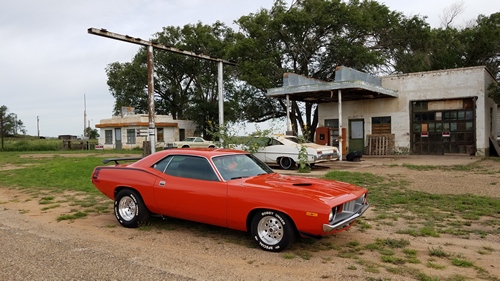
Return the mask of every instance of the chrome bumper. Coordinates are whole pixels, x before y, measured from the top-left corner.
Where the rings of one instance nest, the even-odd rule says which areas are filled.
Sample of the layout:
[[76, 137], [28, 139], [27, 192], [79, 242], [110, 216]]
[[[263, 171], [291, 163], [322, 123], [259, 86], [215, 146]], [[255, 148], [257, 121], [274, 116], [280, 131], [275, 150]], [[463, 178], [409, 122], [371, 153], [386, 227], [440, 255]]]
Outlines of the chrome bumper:
[[323, 224], [323, 230], [324, 232], [328, 232], [336, 230], [339, 230], [349, 226], [352, 222], [362, 215], [369, 207], [371, 205], [367, 204], [360, 209], [355, 213], [351, 216], [341, 221], [334, 224]]

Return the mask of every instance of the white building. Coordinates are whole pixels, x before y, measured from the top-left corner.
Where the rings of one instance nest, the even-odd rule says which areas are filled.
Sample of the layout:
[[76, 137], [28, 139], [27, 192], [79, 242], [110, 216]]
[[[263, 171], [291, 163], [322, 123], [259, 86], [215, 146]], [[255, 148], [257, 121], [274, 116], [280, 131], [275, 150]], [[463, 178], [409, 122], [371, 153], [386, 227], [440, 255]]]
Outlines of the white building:
[[[142, 148], [144, 141], [148, 141], [148, 134], [149, 120], [148, 115], [138, 114], [121, 114], [124, 116], [114, 116], [108, 119], [102, 119], [95, 127], [100, 129], [99, 136], [99, 143], [105, 149], [125, 149]], [[186, 137], [190, 136], [194, 136], [196, 128], [195, 122], [184, 120], [175, 120], [169, 115], [155, 115], [155, 141], [157, 147], [164, 147], [165, 142], [177, 141], [182, 140]]]
[[499, 120], [498, 105], [487, 95], [487, 87], [496, 80], [485, 67], [474, 67], [376, 77], [345, 67], [339, 67], [336, 72], [334, 82], [324, 82], [287, 73], [284, 78], [284, 87], [271, 89], [267, 92], [269, 97], [286, 98], [296, 100], [317, 102], [319, 111], [319, 127], [316, 133], [316, 141], [331, 144], [339, 139], [343, 147], [343, 154], [354, 151], [360, 151], [365, 154], [380, 155], [399, 153], [438, 155], [455, 154], [489, 155], [491, 141], [496, 141]]

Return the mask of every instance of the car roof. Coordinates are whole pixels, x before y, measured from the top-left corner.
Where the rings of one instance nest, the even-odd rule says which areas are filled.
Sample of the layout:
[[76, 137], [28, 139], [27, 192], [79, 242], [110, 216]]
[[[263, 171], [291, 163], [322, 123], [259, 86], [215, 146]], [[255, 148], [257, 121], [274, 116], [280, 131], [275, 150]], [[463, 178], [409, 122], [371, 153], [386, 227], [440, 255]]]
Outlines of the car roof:
[[130, 165], [131, 166], [150, 166], [160, 160], [169, 155], [183, 155], [200, 156], [208, 158], [211, 158], [215, 156], [229, 155], [246, 154], [250, 154], [246, 151], [231, 149], [215, 148], [174, 148], [172, 149], [166, 149], [147, 156], [140, 160]]

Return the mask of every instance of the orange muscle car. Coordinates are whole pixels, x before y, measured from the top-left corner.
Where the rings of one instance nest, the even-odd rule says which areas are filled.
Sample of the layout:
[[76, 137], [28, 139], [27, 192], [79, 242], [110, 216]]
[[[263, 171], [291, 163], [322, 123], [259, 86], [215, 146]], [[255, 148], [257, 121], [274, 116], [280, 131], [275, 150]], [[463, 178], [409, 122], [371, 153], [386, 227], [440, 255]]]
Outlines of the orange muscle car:
[[[114, 212], [118, 221], [122, 226], [131, 228], [140, 226], [153, 214], [205, 223], [250, 232], [259, 247], [268, 251], [278, 252], [287, 249], [298, 235], [305, 237], [321, 237], [348, 229], [360, 215], [364, 213], [369, 206], [367, 202], [367, 190], [351, 184], [336, 181], [283, 175], [274, 172], [264, 163], [251, 154], [240, 150], [199, 148], [163, 150], [143, 158], [127, 158], [105, 159], [105, 163], [113, 161], [117, 164], [113, 166], [99, 166], [94, 169], [92, 176], [92, 182], [101, 192], [114, 201]], [[120, 160], [139, 160], [129, 164], [120, 164]]]

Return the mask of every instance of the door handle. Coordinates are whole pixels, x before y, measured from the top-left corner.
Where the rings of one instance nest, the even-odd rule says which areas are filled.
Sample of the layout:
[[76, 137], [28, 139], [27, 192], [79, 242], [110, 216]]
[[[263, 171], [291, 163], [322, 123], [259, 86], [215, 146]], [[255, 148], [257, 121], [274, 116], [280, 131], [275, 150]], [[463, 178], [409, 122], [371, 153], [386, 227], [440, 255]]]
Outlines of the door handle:
[[160, 181], [159, 184], [159, 186], [165, 186], [166, 182], [164, 181]]

